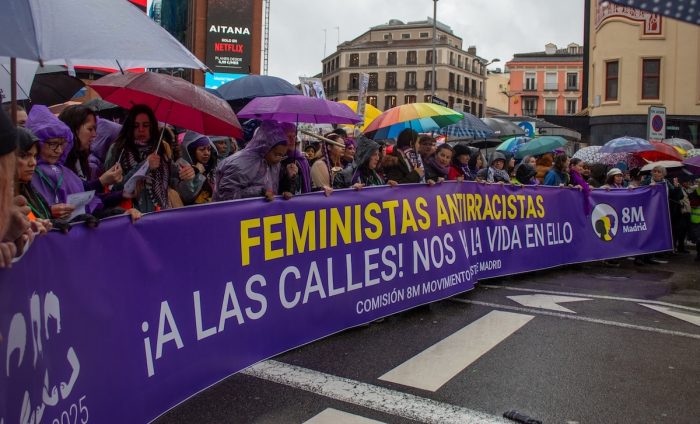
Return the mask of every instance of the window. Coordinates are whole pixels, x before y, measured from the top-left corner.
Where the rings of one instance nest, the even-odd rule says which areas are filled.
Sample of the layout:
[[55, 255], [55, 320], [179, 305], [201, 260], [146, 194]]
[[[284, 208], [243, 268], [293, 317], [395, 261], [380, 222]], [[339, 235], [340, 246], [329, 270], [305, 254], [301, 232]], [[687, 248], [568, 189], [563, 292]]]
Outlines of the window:
[[404, 104], [408, 104], [415, 103], [417, 102], [416, 97], [415, 95], [406, 95], [404, 99]]
[[660, 59], [644, 59], [643, 62], [642, 89], [642, 99], [660, 99]]
[[525, 91], [536, 91], [536, 74], [534, 73], [529, 72], [524, 74], [525, 76]]
[[429, 38], [429, 32], [421, 32], [419, 35], [420, 38]]
[[463, 66], [462, 56], [460, 55], [458, 55], [457, 60], [457, 66], [460, 68], [464, 67]]
[[334, 66], [332, 66], [332, 70], [337, 69], [340, 67], [340, 55], [336, 57], [335, 60]]
[[453, 96], [449, 96], [448, 99], [448, 106], [449, 108], [453, 108], [454, 107], [454, 103], [455, 99]]
[[349, 76], [348, 90], [358, 90], [359, 88], [359, 73], [351, 73]]
[[470, 110], [470, 114], [471, 113], [473, 114], [477, 112], [477, 107], [476, 102], [471, 102]]
[[577, 100], [575, 99], [567, 99], [566, 102], [566, 114], [571, 115], [576, 114], [578, 111], [577, 104]]
[[385, 100], [384, 109], [386, 110], [392, 108], [396, 106], [396, 96], [392, 96], [394, 95], [390, 96], [385, 96]]
[[606, 63], [605, 101], [618, 101], [618, 90], [619, 61], [612, 61]]
[[384, 40], [391, 40], [392, 38], [392, 34], [390, 33], [386, 34], [384, 34], [383, 37]]
[[471, 80], [471, 94], [472, 96], [476, 96], [478, 95], [476, 85], [477, 80]]
[[387, 72], [386, 77], [386, 82], [385, 89], [396, 89], [396, 72]]
[[522, 97], [522, 115], [529, 116], [536, 116], [537, 112], [537, 97]]
[[367, 103], [373, 105], [371, 106], [377, 107], [377, 96], [367, 96], [366, 101]]
[[377, 53], [375, 52], [371, 53], [369, 53], [368, 60], [368, 65], [371, 66], [377, 66]]
[[432, 101], [432, 96], [430, 95], [424, 95], [424, 99], [423, 102], [426, 103], [431, 103]]
[[544, 110], [545, 115], [556, 115], [556, 99], [545, 99], [545, 112]]
[[578, 74], [576, 73], [567, 73], [567, 81], [566, 90], [571, 90], [575, 91], [578, 90]]
[[387, 65], [396, 65], [397, 63], [397, 53], [395, 52], [388, 52]]
[[433, 52], [432, 50], [428, 50], [427, 52], [426, 50], [426, 64], [432, 64], [433, 62]]
[[368, 91], [369, 90], [374, 90], [372, 91], [378, 90], [378, 73], [374, 72], [375, 73], [369, 73]]
[[409, 71], [411, 72], [406, 72], [405, 77], [405, 88], [408, 89], [416, 89], [417, 87], [416, 76], [416, 72], [414, 71]]
[[454, 52], [450, 52], [449, 57], [449, 64], [453, 66], [455, 65], [455, 63]]
[[461, 75], [457, 74], [456, 77], [456, 91], [459, 92], [461, 91]]
[[408, 51], [407, 53], [406, 60], [406, 64], [409, 65], [415, 65], [417, 62], [417, 52], [415, 51]]
[[402, 33], [401, 36], [402, 39], [410, 39], [411, 37], [410, 33]]
[[348, 96], [348, 100], [353, 101], [358, 101], [358, 96]]
[[455, 74], [451, 72], [449, 74], [448, 85], [448, 89], [450, 90], [454, 90], [455, 88]]
[[480, 118], [484, 116], [484, 106], [483, 104], [479, 104], [478, 107], [478, 115], [476, 115]]
[[353, 53], [355, 54], [350, 54], [350, 59], [349, 66], [352, 67], [358, 67], [359, 65], [359, 54], [357, 53]]
[[432, 70], [428, 71], [425, 71], [425, 80], [424, 89], [428, 90], [431, 89], [432, 89], [432, 80], [433, 74]]
[[557, 73], [552, 72], [548, 72], [545, 74], [545, 78], [544, 89], [547, 90], [556, 90], [558, 89], [557, 78]]

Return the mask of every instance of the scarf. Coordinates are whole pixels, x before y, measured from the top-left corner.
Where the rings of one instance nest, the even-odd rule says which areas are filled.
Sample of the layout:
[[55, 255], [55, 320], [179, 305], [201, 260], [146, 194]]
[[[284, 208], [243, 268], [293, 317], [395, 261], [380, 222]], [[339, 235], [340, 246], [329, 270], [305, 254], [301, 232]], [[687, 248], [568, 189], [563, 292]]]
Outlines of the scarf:
[[307, 193], [311, 191], [311, 184], [310, 167], [307, 159], [304, 154], [296, 149], [294, 149], [292, 153], [288, 153], [288, 158], [294, 159], [299, 169], [299, 173], [302, 180], [301, 193]]
[[500, 170], [493, 167], [488, 167], [488, 177], [487, 181], [492, 182], [510, 182], [510, 177], [507, 171], [502, 169]]
[[[150, 176], [145, 179], [145, 188], [147, 196], [155, 206], [164, 209], [169, 208], [169, 200], [168, 196], [169, 182], [169, 172], [170, 160], [160, 154], [160, 167], [154, 170], [149, 170]], [[120, 161], [125, 175], [129, 173], [132, 169], [139, 166], [147, 157], [152, 151], [152, 146], [148, 145], [144, 146], [136, 145], [137, 156], [132, 149], [126, 148], [123, 151], [122, 157]]]
[[[412, 172], [416, 168], [425, 169], [422, 160], [421, 156], [415, 152], [415, 150], [409, 147], [405, 149], [398, 149], [399, 154], [405, 159], [408, 168], [408, 172]], [[426, 183], [425, 176], [421, 177], [421, 182]]]
[[365, 167], [360, 167], [355, 170], [352, 177], [351, 184], [361, 183], [367, 186], [373, 186], [384, 185], [385, 183], [382, 177], [376, 172]]
[[440, 174], [439, 176], [444, 178], [447, 179], [447, 176], [449, 172], [449, 165], [445, 166], [439, 164], [434, 156], [432, 156], [427, 160], [427, 164]]
[[590, 199], [590, 194], [591, 190], [590, 186], [580, 174], [576, 170], [572, 169], [570, 172], [570, 177], [573, 185], [577, 185], [581, 186], [584, 196], [584, 212], [586, 216], [590, 215], [592, 211], [592, 207]]

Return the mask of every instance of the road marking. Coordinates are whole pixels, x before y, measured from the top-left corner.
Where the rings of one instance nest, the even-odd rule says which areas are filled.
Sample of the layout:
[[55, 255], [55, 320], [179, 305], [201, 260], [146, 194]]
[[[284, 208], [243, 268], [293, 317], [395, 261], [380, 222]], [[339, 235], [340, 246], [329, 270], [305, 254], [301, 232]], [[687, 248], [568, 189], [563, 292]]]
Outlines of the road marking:
[[593, 300], [589, 298], [583, 298], [564, 296], [545, 294], [537, 294], [533, 295], [506, 296], [510, 299], [524, 306], [570, 313], [577, 313], [562, 306], [558, 305], [558, 303]]
[[600, 295], [586, 294], [570, 292], [563, 292], [546, 290], [523, 288], [508, 286], [506, 286], [479, 284], [477, 287], [482, 287], [492, 289], [503, 289], [515, 291], [542, 293], [571, 296], [583, 296], [594, 299], [599, 299], [623, 301], [633, 302], [638, 303], [642, 302], [647, 304], [651, 304], [670, 307], [700, 313], [700, 309], [681, 305], [672, 304], [667, 302], [642, 299], [620, 297]]
[[529, 308], [511, 306], [507, 305], [463, 299], [453, 297], [449, 299], [459, 303], [472, 304], [526, 313], [536, 314], [581, 321], [601, 324], [656, 333], [674, 336], [685, 337], [700, 340], [700, 334], [695, 334], [657, 328], [617, 322], [606, 320], [546, 311]]
[[498, 311], [492, 311], [453, 334], [428, 348], [380, 377], [378, 379], [434, 392], [472, 363], [530, 321], [535, 316]]
[[465, 423], [469, 424], [512, 423], [500, 417], [472, 410], [459, 406], [447, 404], [424, 398], [357, 381], [271, 360], [267, 360], [251, 366], [241, 373], [292, 387], [337, 400], [361, 406], [366, 408], [425, 423]]
[[338, 410], [332, 408], [328, 408], [323, 411], [302, 424], [385, 424], [385, 423]]
[[669, 307], [652, 305], [642, 303], [638, 303], [641, 305], [646, 307], [657, 311], [691, 323], [697, 326], [700, 326], [700, 316], [694, 314], [690, 314], [677, 311]]

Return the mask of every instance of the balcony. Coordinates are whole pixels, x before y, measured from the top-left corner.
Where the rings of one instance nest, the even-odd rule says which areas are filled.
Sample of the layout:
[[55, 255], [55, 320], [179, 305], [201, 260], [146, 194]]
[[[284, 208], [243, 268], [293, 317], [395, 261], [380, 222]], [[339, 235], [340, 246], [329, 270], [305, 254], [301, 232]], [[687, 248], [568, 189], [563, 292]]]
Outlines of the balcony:
[[533, 84], [533, 85], [528, 84], [524, 87], [523, 91], [528, 92], [535, 92], [537, 91], [537, 87]]
[[547, 91], [557, 91], [558, 89], [558, 84], [556, 83], [544, 83], [544, 90]]
[[388, 91], [396, 91], [397, 89], [397, 87], [395, 83], [387, 83], [385, 86], [385, 90]]
[[567, 91], [579, 91], [579, 89], [577, 85], [567, 85], [566, 90]]
[[408, 81], [405, 85], [404, 89], [407, 90], [417, 90], [417, 85], [414, 81], [414, 83], [408, 83]]
[[537, 111], [536, 109], [524, 108], [522, 110], [522, 114], [525, 116], [536, 117], [537, 115]]
[[353, 83], [352, 82], [348, 84], [347, 89], [349, 91], [355, 90], [359, 90], [359, 85], [357, 82]]
[[415, 65], [417, 64], [417, 60], [415, 59], [407, 59], [406, 61], [406, 65]]
[[369, 84], [368, 87], [368, 91], [377, 91], [378, 89], [378, 84]]
[[432, 90], [432, 85], [430, 81], [426, 81], [424, 84], [424, 90]]

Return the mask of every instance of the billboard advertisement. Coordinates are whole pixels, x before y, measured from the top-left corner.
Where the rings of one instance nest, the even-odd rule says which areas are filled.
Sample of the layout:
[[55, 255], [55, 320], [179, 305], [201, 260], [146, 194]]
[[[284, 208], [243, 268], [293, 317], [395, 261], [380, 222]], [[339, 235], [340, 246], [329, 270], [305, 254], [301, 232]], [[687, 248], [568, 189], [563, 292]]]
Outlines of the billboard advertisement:
[[[208, 4], [206, 34], [206, 57], [205, 64], [213, 71], [215, 75], [219, 75], [219, 80], [226, 79], [226, 74], [250, 74], [253, 44], [252, 39], [253, 25], [254, 0], [209, 0]], [[231, 79], [235, 79], [236, 75], [231, 75]]]

